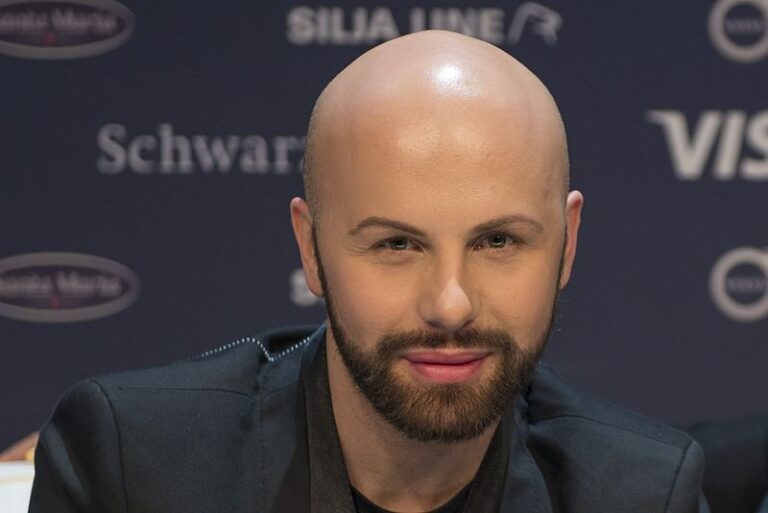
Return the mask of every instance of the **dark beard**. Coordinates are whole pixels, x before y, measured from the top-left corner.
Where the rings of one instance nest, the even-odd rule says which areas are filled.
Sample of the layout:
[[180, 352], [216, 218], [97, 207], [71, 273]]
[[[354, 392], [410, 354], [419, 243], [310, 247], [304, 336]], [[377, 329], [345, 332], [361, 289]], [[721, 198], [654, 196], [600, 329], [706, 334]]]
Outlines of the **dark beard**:
[[[478, 437], [500, 418], [527, 384], [549, 336], [556, 313], [558, 294], [556, 289], [552, 311], [546, 330], [529, 351], [523, 349], [507, 332], [497, 329], [482, 329], [472, 328], [451, 334], [434, 331], [412, 331], [391, 333], [381, 337], [371, 355], [364, 354], [357, 342], [348, 340], [334, 306], [315, 239], [315, 249], [319, 276], [324, 293], [330, 326], [340, 354], [355, 384], [379, 414], [409, 438], [425, 442], [436, 441], [447, 443], [470, 440]], [[393, 371], [393, 366], [402, 351], [414, 348], [446, 348], [485, 348], [493, 350], [498, 360], [490, 378], [475, 384], [416, 384], [406, 382]]]

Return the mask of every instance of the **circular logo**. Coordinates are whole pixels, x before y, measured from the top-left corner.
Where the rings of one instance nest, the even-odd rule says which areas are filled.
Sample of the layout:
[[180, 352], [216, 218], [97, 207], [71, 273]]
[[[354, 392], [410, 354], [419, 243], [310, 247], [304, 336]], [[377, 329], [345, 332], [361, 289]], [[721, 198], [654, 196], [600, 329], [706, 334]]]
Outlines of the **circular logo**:
[[768, 251], [750, 247], [740, 247], [732, 250], [722, 256], [716, 263], [710, 275], [710, 292], [715, 303], [722, 312], [731, 319], [742, 322], [749, 322], [756, 321], [768, 316]]
[[768, 55], [768, 0], [718, 0], [713, 6], [710, 12], [708, 25], [710, 37], [716, 49], [724, 56], [733, 61], [741, 63], [750, 63], [758, 61]]

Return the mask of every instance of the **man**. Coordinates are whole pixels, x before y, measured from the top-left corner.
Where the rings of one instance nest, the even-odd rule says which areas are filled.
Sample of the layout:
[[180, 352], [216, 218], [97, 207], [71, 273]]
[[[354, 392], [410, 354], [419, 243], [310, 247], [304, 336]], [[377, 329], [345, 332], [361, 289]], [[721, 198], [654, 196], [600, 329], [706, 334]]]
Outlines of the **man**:
[[559, 291], [568, 283], [574, 259], [583, 197], [568, 188], [568, 162], [564, 129], [556, 104], [538, 78], [510, 56], [486, 43], [446, 32], [423, 32], [384, 43], [357, 59], [330, 83], [318, 100], [310, 124], [305, 176], [305, 197], [291, 202], [291, 217], [309, 289], [326, 299], [329, 330], [284, 329], [254, 337], [165, 368], [102, 377], [75, 387], [63, 399], [41, 437], [31, 512], [100, 512], [356, 512], [686, 512], [697, 511], [703, 461], [700, 448], [686, 435], [580, 394], [536, 363], [548, 338]]

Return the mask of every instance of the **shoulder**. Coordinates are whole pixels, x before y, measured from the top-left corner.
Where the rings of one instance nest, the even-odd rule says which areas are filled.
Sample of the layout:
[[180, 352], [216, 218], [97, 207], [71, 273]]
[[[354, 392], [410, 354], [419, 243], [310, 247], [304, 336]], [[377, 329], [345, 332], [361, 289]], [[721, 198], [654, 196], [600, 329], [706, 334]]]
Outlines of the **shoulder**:
[[73, 426], [89, 418], [98, 418], [121, 427], [143, 430], [145, 425], [158, 429], [166, 424], [169, 429], [179, 429], [193, 422], [197, 425], [216, 424], [216, 419], [224, 415], [243, 417], [249, 415], [257, 398], [297, 383], [302, 358], [300, 349], [307, 347], [313, 328], [282, 328], [231, 342], [192, 358], [162, 366], [95, 376], [72, 387], [61, 398], [48, 427]]
[[539, 364], [526, 396], [527, 403], [523, 414], [527, 422], [529, 448], [545, 474], [552, 476], [573, 500], [589, 503], [597, 493], [606, 504], [613, 500], [619, 504], [633, 501], [644, 505], [646, 511], [688, 511], [675, 504], [697, 504], [704, 463], [702, 449], [689, 435], [651, 419], [580, 391], [560, 378], [548, 367]]
[[[64, 394], [42, 432], [36, 455], [36, 476], [30, 511], [126, 511], [126, 496], [141, 502], [136, 511], [189, 511], [193, 509], [233, 511], [241, 496], [213, 494], [197, 495], [190, 493], [190, 483], [199, 483], [199, 489], [224, 489], [240, 479], [255, 481], [262, 465], [253, 463], [263, 457], [260, 441], [270, 433], [272, 444], [285, 440], [277, 434], [288, 433], [293, 404], [288, 398], [295, 392], [303, 354], [313, 347], [312, 329], [289, 328], [272, 331], [224, 345], [194, 358], [160, 367], [102, 375], [79, 383]], [[163, 494], [151, 492], [134, 494], [137, 489], [163, 490]], [[63, 502], [72, 502], [72, 509], [62, 507]], [[210, 501], [209, 506], [201, 506], [201, 501]]]
[[551, 368], [540, 364], [536, 370], [527, 395], [528, 403], [527, 415], [530, 423], [539, 425], [566, 426], [576, 431], [590, 431], [595, 430], [612, 432], [617, 436], [647, 440], [649, 443], [672, 447], [685, 447], [692, 441], [689, 435], [635, 412], [623, 408], [582, 391], [558, 376]]
[[301, 356], [301, 349], [306, 346], [315, 328], [302, 326], [273, 329], [256, 335], [243, 337], [213, 348], [197, 356], [161, 366], [100, 375], [89, 379], [86, 386], [98, 386], [107, 396], [117, 392], [126, 393], [199, 392], [226, 393], [250, 397], [273, 387], [277, 387], [297, 379]]

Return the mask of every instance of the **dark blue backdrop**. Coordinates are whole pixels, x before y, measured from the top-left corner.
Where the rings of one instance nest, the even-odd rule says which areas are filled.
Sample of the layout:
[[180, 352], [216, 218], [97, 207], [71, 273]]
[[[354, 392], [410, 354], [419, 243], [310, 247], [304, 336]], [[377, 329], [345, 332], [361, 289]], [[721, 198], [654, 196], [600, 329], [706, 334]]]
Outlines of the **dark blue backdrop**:
[[573, 186], [583, 191], [587, 200], [574, 278], [563, 298], [560, 317], [546, 359], [575, 383], [621, 404], [674, 424], [768, 410], [765, 380], [768, 340], [768, 0], [665, 1], [403, 2], [317, 4], [235, 0], [226, 2], [75, 0], [42, 2], [0, 1], [0, 447], [41, 426], [63, 389], [91, 374], [150, 365], [186, 357], [276, 324], [321, 322], [324, 309], [303, 290], [288, 217], [288, 201], [301, 192], [301, 161], [308, 114], [323, 85], [350, 60], [380, 41], [421, 28], [448, 28], [487, 39], [515, 55], [545, 80], [559, 103], [570, 135]]

